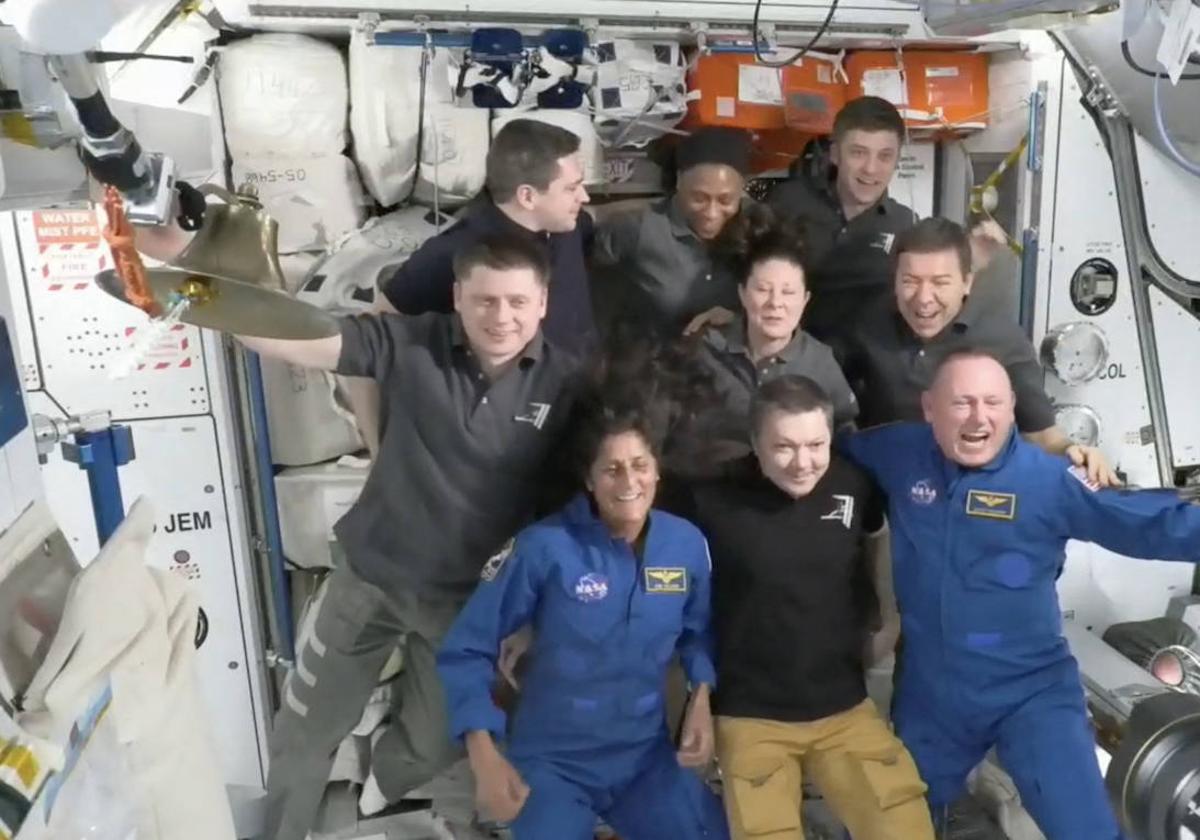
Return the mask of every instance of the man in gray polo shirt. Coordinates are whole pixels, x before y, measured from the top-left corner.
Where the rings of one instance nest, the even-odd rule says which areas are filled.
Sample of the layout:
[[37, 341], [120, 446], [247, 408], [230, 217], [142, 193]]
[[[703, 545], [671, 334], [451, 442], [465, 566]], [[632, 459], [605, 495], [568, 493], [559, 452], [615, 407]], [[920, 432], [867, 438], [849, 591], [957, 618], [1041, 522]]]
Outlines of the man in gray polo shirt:
[[969, 295], [973, 284], [971, 243], [965, 230], [953, 221], [937, 217], [922, 220], [898, 236], [893, 251], [895, 266], [894, 295], [875, 302], [859, 319], [848, 337], [843, 360], [845, 371], [860, 400], [859, 427], [865, 427], [898, 421], [921, 421], [921, 393], [927, 390], [941, 359], [954, 351], [970, 347], [994, 355], [1006, 367], [1016, 392], [1016, 422], [1025, 438], [1054, 454], [1065, 454], [1088, 469], [1091, 479], [1105, 485], [1118, 482], [1098, 448], [1074, 445], [1056, 425], [1054, 408], [1044, 389], [1044, 372], [1032, 345], [1011, 314], [981, 305]]
[[271, 741], [265, 840], [304, 840], [312, 825], [337, 746], [356, 723], [384, 664], [403, 636], [405, 643], [404, 669], [397, 684], [393, 724], [375, 746], [369, 790], [375, 800], [395, 801], [455, 761], [460, 751], [449, 739], [443, 692], [435, 672], [435, 652], [443, 635], [477, 582], [483, 563], [532, 517], [543, 468], [558, 441], [568, 411], [576, 362], [541, 336], [540, 326], [546, 311], [549, 268], [545, 250], [519, 237], [483, 236], [455, 254], [454, 314], [360, 316], [342, 320], [340, 335], [310, 342], [241, 338], [250, 349], [297, 365], [374, 378], [387, 405], [379, 452], [358, 501], [335, 527], [348, 562], [334, 570], [308, 639], [287, 682]]

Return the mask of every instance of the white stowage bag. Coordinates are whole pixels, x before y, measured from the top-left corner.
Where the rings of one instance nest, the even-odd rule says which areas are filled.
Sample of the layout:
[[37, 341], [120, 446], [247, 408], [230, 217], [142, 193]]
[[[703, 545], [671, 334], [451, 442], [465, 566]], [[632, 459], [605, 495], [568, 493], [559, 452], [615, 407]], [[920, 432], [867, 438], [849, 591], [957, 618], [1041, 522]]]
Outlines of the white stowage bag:
[[420, 71], [423, 49], [415, 47], [374, 46], [368, 43], [366, 34], [356, 29], [352, 34], [349, 52], [350, 102], [350, 126], [354, 142], [353, 153], [366, 188], [382, 206], [389, 207], [406, 200], [411, 192], [416, 174], [419, 141]]
[[429, 238], [454, 222], [453, 218], [445, 213], [436, 216], [433, 209], [418, 205], [410, 205], [383, 216], [372, 218], [360, 229], [344, 237], [311, 268], [296, 294], [298, 299], [341, 316], [370, 311], [376, 302], [379, 286]]
[[656, 43], [618, 39], [596, 43], [591, 50], [591, 57], [597, 62], [595, 83], [590, 92], [595, 114], [596, 129], [604, 144], [622, 147], [642, 147], [661, 137], [680, 122], [687, 113], [686, 70], [678, 43]]
[[342, 154], [347, 144], [348, 85], [345, 62], [339, 50], [331, 44], [308, 36], [286, 33], [257, 34], [226, 47], [219, 64], [219, 84], [227, 144], [233, 157], [264, 155], [314, 157]]
[[347, 233], [358, 228], [366, 218], [367, 203], [353, 162], [345, 155], [335, 154], [322, 157], [234, 157], [232, 164], [233, 183], [238, 187], [247, 182], [257, 189], [259, 200], [279, 225], [278, 250], [281, 254], [324, 250]]
[[335, 540], [334, 527], [356, 501], [366, 481], [369, 465], [358, 463], [356, 459], [346, 458], [336, 462], [286, 469], [279, 472], [275, 478], [283, 551], [289, 562], [301, 568], [310, 569], [333, 568], [331, 545]]
[[458, 72], [449, 50], [437, 50], [427, 73], [419, 165], [412, 197], [414, 201], [433, 206], [436, 192], [438, 206], [459, 206], [471, 200], [483, 189], [486, 178], [486, 157], [490, 143], [490, 113], [488, 109], [472, 107], [469, 97], [458, 101], [453, 94]]
[[364, 448], [356, 420], [350, 410], [339, 402], [335, 376], [329, 372], [299, 367], [264, 357], [260, 362], [267, 408], [272, 463], [284, 466], [302, 466], [319, 463], [359, 451]]
[[[108, 729], [103, 743], [97, 737], [81, 754], [80, 765], [111, 768], [106, 777], [120, 802], [111, 801], [109, 808], [120, 808], [133, 829], [116, 836], [149, 840], [234, 840], [235, 830], [206, 709], [199, 692], [195, 642], [199, 612], [195, 591], [179, 574], [146, 566], [146, 552], [154, 530], [154, 511], [147, 500], [141, 496], [96, 558], [74, 580], [56, 635], [25, 696], [19, 726], [38, 737], [66, 745], [74, 725], [102, 691], [111, 689], [111, 703], [97, 727]], [[67, 811], [81, 795], [68, 778], [57, 811]], [[86, 834], [58, 829], [51, 837], [98, 836], [94, 819]], [[78, 774], [74, 773], [95, 795], [106, 780]]]
[[604, 156], [603, 147], [588, 109], [571, 110], [567, 109], [535, 109], [528, 110], [516, 109], [496, 111], [492, 124], [492, 138], [508, 123], [517, 119], [528, 119], [550, 124], [570, 131], [578, 136], [581, 142], [580, 151], [584, 166], [584, 182], [587, 186], [604, 182]]

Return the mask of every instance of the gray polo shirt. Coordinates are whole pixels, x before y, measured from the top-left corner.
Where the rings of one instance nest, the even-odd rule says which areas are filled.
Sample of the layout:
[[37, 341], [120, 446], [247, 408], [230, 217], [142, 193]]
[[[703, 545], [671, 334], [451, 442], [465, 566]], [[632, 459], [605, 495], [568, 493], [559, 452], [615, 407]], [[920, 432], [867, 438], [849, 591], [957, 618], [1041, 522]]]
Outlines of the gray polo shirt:
[[996, 356], [1006, 366], [1017, 396], [1016, 419], [1021, 432], [1040, 432], [1056, 424], [1054, 408], [1044, 389], [1044, 373], [1035, 350], [1012, 316], [989, 308], [969, 295], [958, 317], [929, 342], [922, 342], [910, 329], [891, 298], [876, 302], [864, 315], [849, 338], [844, 368], [859, 397], [861, 428], [897, 421], [922, 421], [920, 395], [929, 386], [940, 359], [958, 349], [984, 350]]
[[744, 438], [752, 398], [759, 386], [782, 375], [799, 375], [812, 379], [825, 390], [834, 405], [835, 425], [839, 426], [853, 421], [859, 412], [856, 398], [830, 348], [801, 330], [797, 330], [789, 344], [778, 354], [754, 363], [746, 337], [745, 319], [739, 319], [725, 328], [707, 330], [702, 345], [702, 357], [711, 371], [727, 411], [739, 422]]
[[531, 519], [548, 457], [555, 453], [569, 409], [576, 362], [538, 334], [515, 365], [493, 382], [484, 375], [471, 352], [457, 314], [356, 316], [341, 320], [342, 349], [337, 374], [372, 377], [380, 384], [385, 418], [378, 455], [358, 500], [334, 528], [353, 570], [364, 579], [388, 591], [409, 590], [466, 596], [474, 587], [484, 562]]
[[664, 455], [667, 472], [688, 479], [710, 478], [719, 474], [723, 466], [750, 453], [749, 415], [754, 394], [761, 385], [780, 376], [791, 374], [809, 377], [824, 389], [833, 403], [835, 427], [852, 422], [858, 411], [856, 399], [830, 348], [800, 330], [780, 353], [754, 363], [746, 341], [744, 319], [739, 319], [727, 327], [707, 330], [698, 348], [699, 358], [712, 376], [718, 401], [706, 411], [685, 421], [668, 442]]
[[592, 262], [598, 307], [610, 319], [632, 320], [663, 335], [676, 335], [697, 315], [717, 306], [738, 310], [737, 284], [731, 270], [711, 258], [709, 244], [697, 237], [669, 198], [639, 210], [617, 214], [597, 225], [593, 239]]

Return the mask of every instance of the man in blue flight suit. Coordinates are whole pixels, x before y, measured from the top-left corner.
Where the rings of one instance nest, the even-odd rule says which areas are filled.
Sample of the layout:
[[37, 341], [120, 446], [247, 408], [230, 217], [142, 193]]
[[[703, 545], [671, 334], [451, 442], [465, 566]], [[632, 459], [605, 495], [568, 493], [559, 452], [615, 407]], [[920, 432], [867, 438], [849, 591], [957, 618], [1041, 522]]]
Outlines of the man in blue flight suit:
[[[515, 840], [591, 840], [599, 816], [626, 840], [728, 840], [728, 830], [719, 800], [689, 768], [704, 768], [711, 759], [713, 744], [709, 691], [716, 682], [709, 628], [710, 566], [706, 542], [695, 525], [651, 508], [658, 481], [658, 464], [643, 423], [625, 423], [621, 416], [598, 411], [597, 432], [585, 446], [589, 495], [580, 495], [561, 512], [529, 528], [484, 567], [482, 582], [446, 637], [438, 658], [438, 671], [445, 685], [452, 736], [465, 740], [476, 782], [478, 804], [493, 818], [510, 822]], [[506, 718], [490, 697], [501, 640], [531, 622], [535, 633], [505, 754], [495, 746], [506, 735]], [[693, 690], [678, 754], [667, 731], [664, 694], [666, 670], [677, 650]]]
[[1068, 539], [1090, 541], [1126, 556], [1200, 562], [1200, 508], [1182, 501], [1173, 491], [1099, 490], [1079, 468], [1026, 442], [1014, 431], [1014, 391], [1003, 366], [990, 355], [968, 350], [948, 355], [922, 399], [926, 424], [900, 423], [845, 437], [843, 450], [873, 474], [888, 498], [896, 595], [906, 642], [893, 712], [897, 731], [918, 764], [936, 814], [963, 793], [966, 777], [992, 747], [1018, 787], [1024, 805], [1050, 840], [1114, 840], [1121, 837], [1098, 766], [1077, 666], [1063, 637], [1056, 586]]

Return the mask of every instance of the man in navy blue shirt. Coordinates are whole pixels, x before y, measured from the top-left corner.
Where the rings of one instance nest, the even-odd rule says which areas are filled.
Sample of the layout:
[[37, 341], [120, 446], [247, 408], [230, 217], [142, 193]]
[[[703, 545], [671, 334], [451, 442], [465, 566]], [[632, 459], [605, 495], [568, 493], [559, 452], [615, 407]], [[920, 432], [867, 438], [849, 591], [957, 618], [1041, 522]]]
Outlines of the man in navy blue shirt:
[[466, 217], [424, 243], [380, 288], [389, 307], [402, 314], [416, 315], [428, 312], [453, 312], [453, 256], [466, 245], [490, 234], [509, 235], [540, 243], [547, 249], [551, 266], [551, 283], [544, 333], [555, 344], [570, 351], [583, 351], [589, 347], [594, 328], [583, 248], [592, 231], [591, 218], [582, 210], [589, 198], [584, 186], [579, 137], [565, 129], [531, 120], [514, 120], [501, 129], [494, 139], [487, 158], [487, 199], [469, 210]]

